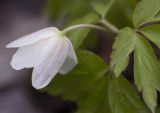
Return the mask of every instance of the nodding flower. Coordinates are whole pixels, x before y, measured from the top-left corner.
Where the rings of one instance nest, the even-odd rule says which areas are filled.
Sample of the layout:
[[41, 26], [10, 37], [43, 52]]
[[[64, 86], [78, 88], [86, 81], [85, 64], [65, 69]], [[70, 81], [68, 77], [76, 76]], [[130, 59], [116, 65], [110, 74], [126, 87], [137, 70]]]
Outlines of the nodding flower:
[[65, 74], [71, 71], [76, 65], [78, 63], [77, 58], [75, 53], [71, 42], [70, 41], [61, 31], [54, 27], [49, 27], [30, 34], [22, 37], [10, 43], [5, 47], [10, 48], [19, 48], [13, 56], [10, 64], [12, 68], [16, 70], [20, 70], [24, 68], [33, 68], [32, 77], [32, 84], [34, 88], [39, 89], [43, 88], [48, 85], [57, 73], [64, 74]]

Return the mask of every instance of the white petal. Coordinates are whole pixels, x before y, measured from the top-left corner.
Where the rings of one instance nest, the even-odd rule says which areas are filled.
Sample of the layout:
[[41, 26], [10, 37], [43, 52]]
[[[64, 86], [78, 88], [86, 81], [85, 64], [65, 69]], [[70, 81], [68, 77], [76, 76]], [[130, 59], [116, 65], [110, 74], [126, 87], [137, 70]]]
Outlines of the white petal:
[[40, 64], [41, 63], [45, 60], [46, 60], [46, 59], [50, 54], [54, 54], [56, 51], [58, 47], [59, 47], [63, 40], [63, 38], [55, 37], [50, 37], [52, 38], [48, 38], [50, 39], [48, 40], [46, 45], [45, 46], [41, 51], [41, 55], [39, 56], [35, 65], [35, 66]]
[[59, 43], [58, 47], [54, 48], [53, 47], [54, 52], [49, 55], [44, 61], [36, 65], [34, 69], [33, 70], [32, 79], [32, 83], [33, 87], [35, 87], [37, 89], [43, 88], [44, 87], [49, 84], [49, 83], [52, 79], [57, 73], [64, 62], [66, 58], [68, 50], [68, 46], [66, 42], [63, 40]]
[[65, 61], [59, 71], [60, 74], [65, 74], [69, 72], [77, 65], [78, 61], [75, 53], [73, 48], [72, 44], [69, 39], [65, 38], [66, 42], [67, 41], [69, 48], [67, 57]]
[[25, 46], [31, 44], [32, 44], [43, 39], [44, 39], [48, 38], [52, 36], [53, 37], [59, 37], [60, 32], [57, 28], [53, 27], [48, 27], [50, 28], [46, 28], [35, 32], [28, 35], [22, 37], [10, 43], [5, 47], [10, 48], [15, 48]]
[[15, 70], [19, 70], [22, 69], [26, 67], [26, 68], [30, 68], [34, 66], [36, 62], [36, 61], [40, 55], [41, 53], [41, 51], [43, 48], [47, 43], [47, 41], [40, 41], [34, 44], [30, 44], [32, 45], [22, 47], [18, 49], [16, 53], [14, 54], [12, 58], [11, 63], [12, 68], [17, 69]]

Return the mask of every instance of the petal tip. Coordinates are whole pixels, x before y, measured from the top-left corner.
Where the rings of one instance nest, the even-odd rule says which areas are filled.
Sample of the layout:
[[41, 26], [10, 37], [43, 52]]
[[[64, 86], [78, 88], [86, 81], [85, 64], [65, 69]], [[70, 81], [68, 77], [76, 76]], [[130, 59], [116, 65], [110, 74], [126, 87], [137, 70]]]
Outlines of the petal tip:
[[19, 70], [23, 69], [23, 67], [10, 63], [10, 65], [13, 69], [18, 71]]
[[39, 81], [37, 81], [32, 78], [32, 85], [35, 89], [39, 90], [42, 89], [48, 85], [49, 84], [45, 84]]
[[18, 48], [18, 46], [13, 43], [14, 41], [10, 43], [5, 46], [7, 48]]
[[7, 48], [11, 48], [11, 47], [10, 43], [5, 46]]
[[32, 85], [35, 89], [39, 90], [43, 88], [45, 88], [40, 85], [38, 85], [33, 82], [32, 81]]
[[[33, 69], [32, 78], [32, 86], [36, 89], [41, 89], [47, 86], [49, 83], [48, 81], [44, 81], [44, 77], [39, 75], [41, 74], [39, 73], [35, 73], [35, 69]], [[36, 76], [35, 77], [35, 75], [36, 75]]]

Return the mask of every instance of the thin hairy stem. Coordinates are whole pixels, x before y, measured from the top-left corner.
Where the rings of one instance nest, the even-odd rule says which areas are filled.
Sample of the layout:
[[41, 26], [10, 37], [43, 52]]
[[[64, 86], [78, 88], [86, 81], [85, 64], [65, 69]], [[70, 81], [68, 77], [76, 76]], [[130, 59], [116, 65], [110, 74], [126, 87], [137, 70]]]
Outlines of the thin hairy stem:
[[118, 28], [106, 20], [104, 18], [103, 20], [102, 18], [101, 23], [113, 32], [113, 33], [118, 34], [119, 30]]
[[62, 31], [63, 34], [65, 34], [71, 31], [82, 28], [87, 28], [96, 29], [104, 31], [105, 31], [107, 30], [103, 27], [97, 25], [89, 24], [77, 24], [79, 25], [74, 25], [67, 28]]

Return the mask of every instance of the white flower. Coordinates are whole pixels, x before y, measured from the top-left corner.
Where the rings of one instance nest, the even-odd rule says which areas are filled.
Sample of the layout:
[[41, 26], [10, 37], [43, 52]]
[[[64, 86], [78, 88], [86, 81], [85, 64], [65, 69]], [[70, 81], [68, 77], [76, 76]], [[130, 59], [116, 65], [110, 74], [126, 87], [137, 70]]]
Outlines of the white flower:
[[5, 47], [10, 48], [19, 48], [15, 54], [13, 56], [10, 64], [15, 70], [19, 70], [25, 68], [32, 68], [33, 66], [32, 81], [32, 85], [37, 89], [43, 88], [44, 87], [49, 84], [49, 83], [57, 73], [64, 74], [65, 74], [72, 70], [76, 65], [78, 61], [71, 43], [69, 39], [64, 35], [56, 28], [52, 27], [49, 27], [30, 34], [20, 38], [21, 39], [16, 40], [12, 42]]

